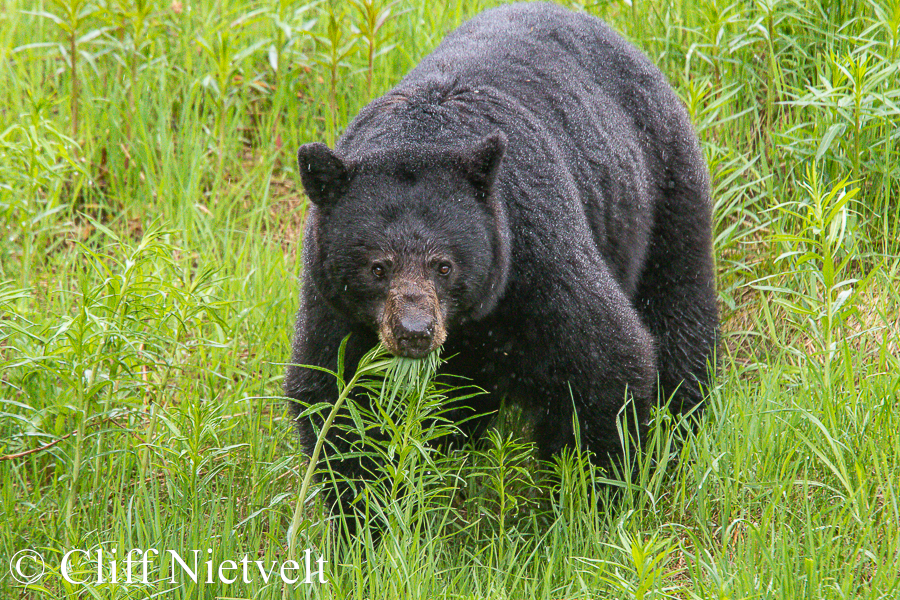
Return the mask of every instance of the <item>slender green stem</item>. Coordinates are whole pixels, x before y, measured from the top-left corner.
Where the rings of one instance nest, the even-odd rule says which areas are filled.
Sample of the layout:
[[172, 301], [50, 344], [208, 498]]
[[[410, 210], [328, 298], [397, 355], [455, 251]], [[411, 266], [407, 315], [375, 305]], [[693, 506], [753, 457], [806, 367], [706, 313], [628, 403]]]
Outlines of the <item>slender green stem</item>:
[[288, 558], [292, 560], [296, 558], [296, 544], [306, 502], [307, 495], [317, 467], [319, 458], [328, 432], [332, 426], [337, 415], [342, 406], [347, 399], [362, 375], [376, 371], [385, 367], [391, 361], [387, 360], [381, 360], [365, 365], [360, 365], [351, 379], [343, 388], [322, 426], [313, 451], [309, 459], [306, 471], [301, 485], [298, 499], [290, 529]]
[[72, 138], [77, 140], [79, 116], [78, 113], [78, 100], [79, 90], [77, 74], [77, 31], [75, 19], [73, 19], [69, 36], [70, 69], [71, 85], [70, 109], [71, 115]]

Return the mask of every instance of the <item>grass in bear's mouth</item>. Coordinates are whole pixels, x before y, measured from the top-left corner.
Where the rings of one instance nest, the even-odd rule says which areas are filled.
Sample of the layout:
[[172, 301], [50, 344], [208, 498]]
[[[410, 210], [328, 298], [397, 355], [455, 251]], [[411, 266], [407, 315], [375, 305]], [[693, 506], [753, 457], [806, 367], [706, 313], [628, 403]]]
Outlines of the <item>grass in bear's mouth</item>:
[[[43, 554], [48, 570], [31, 588], [0, 574], [0, 597], [276, 597], [282, 589], [270, 583], [171, 584], [155, 562], [147, 585], [122, 584], [123, 550], [155, 548], [239, 561], [243, 555], [282, 562], [303, 476], [298, 448], [279, 396], [294, 316], [305, 200], [300, 193], [293, 153], [307, 140], [333, 141], [359, 109], [398, 80], [452, 28], [490, 3], [465, 1], [439, 6], [407, 0], [341, 3], [137, 2], [11, 0], [0, 14], [0, 276], [0, 558], [30, 547]], [[299, 587], [308, 597], [509, 598], [694, 598], [897, 597], [900, 444], [898, 336], [900, 254], [899, 91], [895, 83], [900, 35], [897, 0], [819, 6], [795, 2], [734, 3], [691, 0], [683, 2], [610, 2], [587, 6], [642, 48], [670, 79], [696, 122], [710, 170], [716, 207], [715, 249], [724, 327], [720, 377], [701, 426], [678, 445], [679, 429], [661, 414], [653, 422], [647, 468], [609, 511], [593, 498], [597, 473], [576, 454], [554, 466], [567, 487], [548, 503], [534, 497], [540, 478], [513, 413], [477, 452], [437, 454], [419, 440], [441, 433], [428, 418], [399, 421], [388, 442], [369, 448], [394, 466], [371, 492], [369, 518], [383, 524], [381, 545], [362, 539], [338, 558], [334, 530], [312, 519], [296, 543], [325, 554], [328, 583]], [[118, 551], [120, 584], [71, 584], [58, 571], [63, 553], [77, 547], [93, 554], [73, 554], [80, 581], [96, 570], [96, 550]], [[415, 390], [437, 357], [389, 360], [395, 377]]]
[[422, 388], [428, 385], [439, 367], [440, 361], [440, 349], [438, 349], [421, 358], [394, 357], [388, 369], [388, 374], [381, 392], [382, 396], [395, 394], [414, 388]]

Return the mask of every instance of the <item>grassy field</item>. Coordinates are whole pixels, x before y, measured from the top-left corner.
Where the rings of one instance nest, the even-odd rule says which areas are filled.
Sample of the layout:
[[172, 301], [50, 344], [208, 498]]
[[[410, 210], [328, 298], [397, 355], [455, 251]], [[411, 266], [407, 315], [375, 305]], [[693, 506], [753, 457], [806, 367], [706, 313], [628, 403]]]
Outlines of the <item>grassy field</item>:
[[[336, 554], [338, 541], [309, 509], [288, 533], [306, 472], [279, 396], [297, 302], [300, 240], [306, 205], [293, 161], [297, 146], [312, 139], [332, 143], [359, 108], [394, 84], [450, 30], [491, 2], [302, 2], [225, 0], [5, 0], [0, 8], [0, 569], [0, 598], [483, 598], [487, 599], [674, 598], [900, 598], [900, 83], [900, 0], [684, 0], [570, 4], [606, 19], [647, 53], [670, 78], [694, 118], [711, 169], [716, 207], [716, 253], [723, 322], [721, 374], [700, 429], [685, 436], [666, 414], [656, 415], [639, 475], [612, 504], [594, 499], [597, 474], [575, 453], [553, 465], [564, 491], [547, 494], [514, 414], [477, 451], [440, 456], [420, 446], [423, 419], [396, 426], [392, 478], [372, 492], [373, 517], [388, 523], [380, 546], [364, 539]], [[168, 559], [152, 561], [146, 581], [125, 578], [127, 550], [152, 548], [207, 560], [283, 562], [309, 548], [325, 559], [324, 579], [287, 587], [254, 571], [252, 582], [173, 578]], [[47, 563], [44, 575], [27, 586], [15, 580], [6, 565], [19, 550], [36, 549]], [[416, 394], [418, 418], [440, 408], [440, 389]], [[70, 576], [63, 578], [62, 557], [71, 549]], [[367, 386], [378, 392], [383, 363]], [[105, 577], [96, 578], [98, 550]]]

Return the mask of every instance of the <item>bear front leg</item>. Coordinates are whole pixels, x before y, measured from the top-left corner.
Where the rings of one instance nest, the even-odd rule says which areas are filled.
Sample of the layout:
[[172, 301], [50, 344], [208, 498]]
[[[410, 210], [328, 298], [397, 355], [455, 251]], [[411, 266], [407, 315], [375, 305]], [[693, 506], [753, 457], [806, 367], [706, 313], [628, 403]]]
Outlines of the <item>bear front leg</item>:
[[692, 125], [683, 110], [676, 118], [680, 120], [681, 142], [663, 151], [670, 159], [664, 170], [672, 178], [657, 193], [654, 224], [642, 272], [632, 301], [657, 343], [658, 391], [653, 394], [662, 406], [668, 406], [673, 413], [684, 415], [691, 412], [695, 418], [700, 416], [707, 395], [715, 377], [719, 324], [713, 251], [713, 219], [708, 177], [702, 152], [694, 135], [689, 135]]
[[[522, 361], [523, 370], [519, 379], [531, 383], [524, 392], [541, 413], [535, 427], [535, 440], [542, 458], [548, 459], [565, 447], [575, 444], [572, 409], [577, 413], [582, 447], [594, 454], [592, 460], [611, 474], [613, 469], [621, 475], [634, 466], [625, 464], [625, 444], [632, 460], [640, 449], [636, 441], [641, 438], [649, 416], [652, 392], [656, 378], [656, 365], [653, 338], [615, 281], [600, 262], [595, 275], [578, 277], [543, 292], [552, 300], [541, 304], [546, 308], [529, 322], [541, 325], [522, 347], [531, 349], [531, 359]], [[627, 431], [620, 432], [620, 423], [627, 424]]]

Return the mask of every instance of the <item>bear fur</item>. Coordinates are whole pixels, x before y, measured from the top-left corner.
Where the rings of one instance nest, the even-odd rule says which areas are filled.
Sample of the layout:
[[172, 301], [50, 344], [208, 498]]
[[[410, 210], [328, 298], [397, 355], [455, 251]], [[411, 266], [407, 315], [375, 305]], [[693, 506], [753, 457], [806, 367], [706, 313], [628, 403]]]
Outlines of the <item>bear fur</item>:
[[[311, 202], [303, 246], [304, 271], [292, 358], [284, 386], [296, 416], [305, 406], [337, 398], [333, 376], [297, 365], [336, 367], [340, 342], [350, 333], [344, 362], [349, 372], [380, 339], [393, 354], [420, 357], [443, 344], [444, 372], [464, 377], [489, 393], [465, 401], [478, 414], [494, 412], [503, 398], [522, 403], [538, 415], [533, 436], [543, 459], [574, 443], [573, 406], [581, 426], [580, 440], [601, 465], [622, 467], [623, 447], [616, 418], [625, 407], [632, 422], [644, 423], [655, 400], [682, 414], [699, 407], [710, 380], [718, 327], [711, 239], [711, 204], [706, 166], [686, 110], [657, 67], [600, 20], [552, 4], [513, 4], [484, 12], [453, 32], [392, 90], [363, 109], [332, 149], [315, 142], [299, 149], [299, 173]], [[297, 422], [307, 454], [315, 444], [314, 426], [306, 416]], [[361, 466], [351, 459], [331, 464], [348, 476], [360, 475]], [[473, 434], [485, 425], [485, 418], [463, 422], [464, 433]]]

